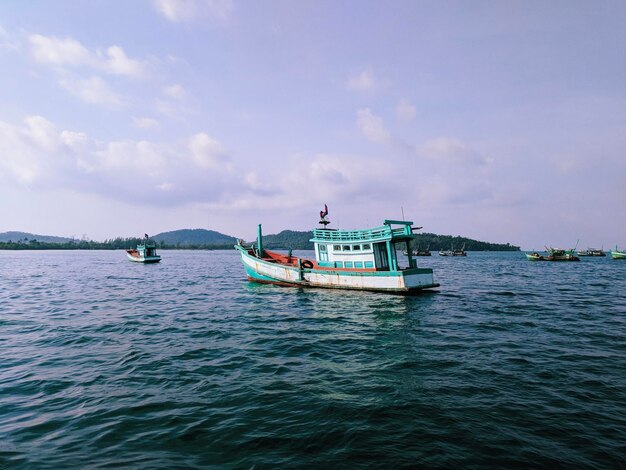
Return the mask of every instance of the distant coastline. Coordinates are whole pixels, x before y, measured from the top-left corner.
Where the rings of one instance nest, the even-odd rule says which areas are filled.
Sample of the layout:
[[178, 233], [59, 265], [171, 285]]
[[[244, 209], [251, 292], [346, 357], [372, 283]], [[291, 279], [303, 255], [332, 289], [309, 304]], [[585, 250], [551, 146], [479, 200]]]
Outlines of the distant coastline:
[[[142, 242], [142, 238], [136, 237], [108, 239], [103, 241], [81, 240], [19, 232], [5, 232], [0, 234], [0, 250], [108, 250], [125, 249], [133, 247]], [[236, 237], [205, 229], [183, 229], [174, 231], [166, 232], [151, 237], [160, 249], [179, 249], [224, 250], [231, 249], [237, 241]], [[433, 251], [447, 250], [464, 246], [466, 251], [520, 251], [520, 247], [508, 243], [503, 244], [480, 241], [460, 236], [440, 235], [429, 233], [416, 234], [415, 245], [423, 249], [428, 248]], [[277, 234], [264, 235], [264, 246], [269, 249], [291, 249], [308, 250], [313, 249], [313, 245], [309, 241], [313, 235], [311, 231], [300, 231], [284, 230]]]

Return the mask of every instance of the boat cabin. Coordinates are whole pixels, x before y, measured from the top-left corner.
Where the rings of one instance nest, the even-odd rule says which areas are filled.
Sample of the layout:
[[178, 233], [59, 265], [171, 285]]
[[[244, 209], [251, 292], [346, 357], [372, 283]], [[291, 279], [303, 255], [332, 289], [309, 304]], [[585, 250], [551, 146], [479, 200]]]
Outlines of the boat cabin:
[[[414, 222], [393, 220], [385, 220], [381, 227], [364, 230], [337, 230], [325, 228], [313, 230], [313, 237], [310, 241], [314, 243], [316, 262], [321, 267], [341, 269], [363, 269], [379, 271], [397, 271], [416, 267], [416, 262], [413, 258], [409, 245], [415, 237], [412, 226]], [[404, 263], [400, 262], [398, 253], [402, 253], [407, 252]]]
[[156, 251], [156, 243], [152, 242], [147, 242], [142, 245], [137, 245], [137, 248], [133, 250], [127, 250], [130, 255], [141, 258], [155, 258], [159, 256]]
[[158, 256], [156, 249], [156, 244], [153, 242], [146, 242], [146, 243], [138, 245], [137, 244], [137, 249], [136, 251], [138, 252], [139, 256], [147, 258], [154, 257]]

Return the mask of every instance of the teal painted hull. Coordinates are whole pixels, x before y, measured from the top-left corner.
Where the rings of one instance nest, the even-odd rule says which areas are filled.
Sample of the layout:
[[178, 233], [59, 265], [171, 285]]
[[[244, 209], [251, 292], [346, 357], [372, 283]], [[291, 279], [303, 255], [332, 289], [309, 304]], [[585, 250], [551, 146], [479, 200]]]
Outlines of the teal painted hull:
[[621, 260], [626, 259], [626, 252], [620, 251], [612, 251], [611, 254], [612, 259], [619, 260]]
[[238, 245], [234, 247], [240, 252], [248, 280], [261, 283], [270, 283], [285, 286], [292, 286], [326, 288], [359, 290], [405, 294], [439, 287], [438, 283], [433, 282], [433, 277], [432, 269], [421, 269], [415, 268], [397, 272], [389, 271], [372, 271], [320, 269], [307, 268], [287, 265], [274, 262], [254, 256], [246, 249]]

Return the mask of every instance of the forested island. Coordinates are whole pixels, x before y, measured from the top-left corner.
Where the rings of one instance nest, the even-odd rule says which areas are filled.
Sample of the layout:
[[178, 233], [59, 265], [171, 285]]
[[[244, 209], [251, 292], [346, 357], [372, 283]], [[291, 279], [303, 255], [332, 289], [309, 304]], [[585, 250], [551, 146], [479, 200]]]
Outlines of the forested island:
[[[60, 237], [41, 236], [22, 232], [6, 232], [0, 235], [0, 250], [109, 250], [133, 248], [145, 240], [139, 237], [106, 239], [102, 242], [84, 239], [64, 239]], [[232, 249], [238, 238], [212, 231], [201, 229], [184, 229], [159, 234], [151, 237], [160, 249], [190, 249], [219, 250]], [[430, 249], [431, 251], [448, 250], [465, 246], [466, 251], [521, 251], [519, 246], [486, 242], [459, 236], [441, 235], [429, 233], [416, 234], [415, 245], [422, 249]], [[264, 246], [269, 249], [282, 249], [313, 250], [313, 244], [309, 241], [313, 236], [313, 231], [299, 231], [285, 230], [277, 234], [263, 235]], [[7, 237], [7, 234], [19, 234], [17, 241]]]
[[[429, 248], [432, 251], [449, 250], [453, 247], [460, 248], [465, 244], [465, 250], [470, 251], [520, 251], [520, 247], [509, 244], [500, 244], [481, 241], [459, 236], [441, 235], [430, 233], [424, 233], [420, 234], [416, 234], [415, 245], [423, 249]], [[269, 249], [294, 249], [313, 250], [313, 244], [309, 241], [313, 236], [313, 231], [302, 232], [286, 230], [274, 235], [263, 235], [263, 242], [264, 246]]]

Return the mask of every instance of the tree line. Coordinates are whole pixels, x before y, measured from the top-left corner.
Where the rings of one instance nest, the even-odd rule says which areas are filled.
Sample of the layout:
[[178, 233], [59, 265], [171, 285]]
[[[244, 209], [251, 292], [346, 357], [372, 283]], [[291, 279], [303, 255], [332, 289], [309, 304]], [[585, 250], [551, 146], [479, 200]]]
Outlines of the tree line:
[[[73, 240], [66, 242], [43, 242], [36, 239], [0, 242], [0, 250], [109, 250], [134, 248], [146, 240], [139, 238], [123, 238], [119, 237], [101, 242], [89, 240]], [[520, 247], [508, 243], [502, 244], [479, 241], [460, 236], [440, 235], [429, 233], [417, 234], [413, 244], [413, 248], [419, 246], [420, 250], [428, 249], [434, 251], [457, 249], [463, 248], [468, 251], [520, 251]], [[263, 236], [263, 246], [268, 249], [289, 249], [312, 250], [314, 245], [309, 240], [314, 237], [312, 232], [299, 232], [286, 230], [278, 234]], [[162, 241], [155, 243], [159, 249], [183, 249], [224, 250], [233, 248], [233, 243], [166, 243]]]
[[[417, 234], [413, 244], [413, 249], [419, 245], [420, 250], [429, 249], [432, 251], [449, 250], [453, 248], [460, 249], [465, 245], [465, 250], [470, 251], [520, 251], [520, 247], [508, 243], [504, 244], [485, 242], [459, 236], [441, 235], [430, 233]], [[263, 246], [268, 249], [290, 249], [312, 250], [314, 245], [310, 241], [313, 237], [313, 232], [299, 232], [286, 230], [278, 234], [263, 236]]]
[[[12, 241], [0, 242], [0, 250], [106, 250], [127, 249], [136, 248], [137, 245], [146, 242], [141, 238], [119, 238], [109, 239], [102, 242], [87, 240], [73, 240], [61, 243], [55, 242], [45, 242], [34, 239], [24, 239], [16, 241]], [[229, 249], [233, 248], [233, 243], [209, 244], [193, 244], [167, 243], [162, 242], [155, 242], [156, 246], [161, 249], [203, 249], [214, 250]]]

